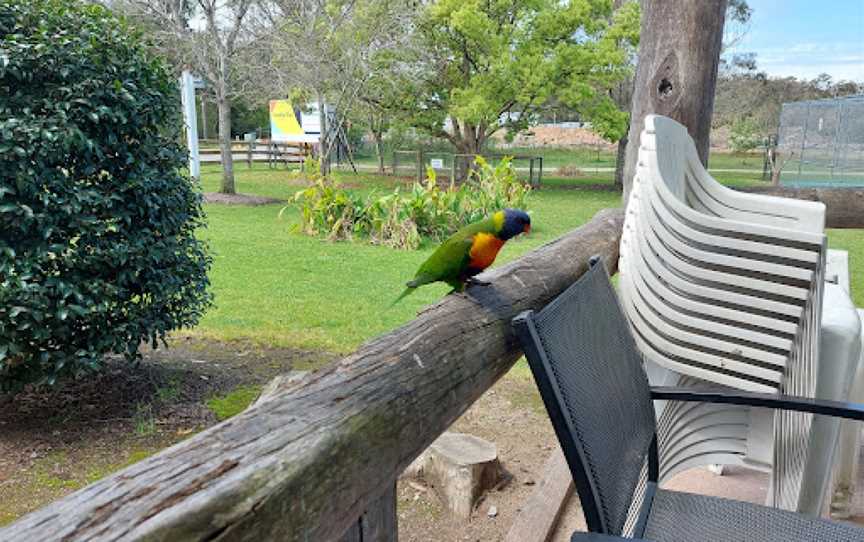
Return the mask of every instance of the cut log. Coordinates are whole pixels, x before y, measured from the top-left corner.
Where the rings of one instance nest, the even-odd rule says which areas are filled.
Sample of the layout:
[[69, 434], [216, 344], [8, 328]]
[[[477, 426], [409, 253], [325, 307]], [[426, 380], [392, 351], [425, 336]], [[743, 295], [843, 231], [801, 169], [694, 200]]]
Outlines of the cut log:
[[497, 446], [476, 436], [461, 433], [445, 432], [421, 455], [419, 463], [415, 461], [413, 471], [436, 490], [444, 505], [455, 517], [462, 519], [468, 519], [478, 498], [487, 490], [495, 486], [499, 477], [499, 464], [497, 454]]
[[776, 186], [741, 187], [740, 191], [797, 199], [823, 202], [826, 206], [826, 228], [849, 228], [853, 229], [864, 228], [864, 189], [856, 188], [800, 188]]
[[275, 397], [26, 516], [0, 530], [2, 541], [87, 540], [255, 541], [275, 540], [327, 542], [340, 539], [371, 504], [393, 485], [396, 476], [512, 367], [521, 354], [510, 321], [523, 310], [541, 308], [585, 272], [590, 255], [600, 254], [610, 272], [616, 271], [623, 216], [621, 209], [600, 212], [590, 223], [508, 264], [480, 275], [490, 286], [470, 286], [465, 294], [447, 296], [407, 324], [367, 343], [352, 354], [305, 376], [301, 381], [280, 386]]
[[526, 500], [504, 540], [506, 542], [545, 542], [553, 533], [563, 510], [574, 490], [574, 484], [572, 476], [562, 451], [559, 446], [549, 457], [543, 469], [543, 479], [530, 497]]

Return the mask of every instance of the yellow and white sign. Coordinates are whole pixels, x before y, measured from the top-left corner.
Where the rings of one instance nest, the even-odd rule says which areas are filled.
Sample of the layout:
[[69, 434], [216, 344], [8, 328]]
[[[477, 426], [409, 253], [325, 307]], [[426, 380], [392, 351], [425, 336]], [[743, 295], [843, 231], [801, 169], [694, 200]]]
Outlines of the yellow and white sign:
[[[303, 114], [299, 108], [294, 108], [289, 100], [271, 100], [269, 104], [271, 129], [271, 140], [277, 142], [310, 143], [318, 143], [320, 134], [320, 125], [316, 122], [311, 126], [313, 118], [317, 121], [313, 114]], [[317, 115], [317, 106], [314, 111]]]

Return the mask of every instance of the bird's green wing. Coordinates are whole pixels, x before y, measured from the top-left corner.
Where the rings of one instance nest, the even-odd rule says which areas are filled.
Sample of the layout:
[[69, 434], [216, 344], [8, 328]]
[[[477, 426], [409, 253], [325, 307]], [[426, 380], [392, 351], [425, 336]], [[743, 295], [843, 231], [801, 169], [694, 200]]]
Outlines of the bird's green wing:
[[414, 287], [438, 281], [453, 282], [458, 280], [463, 271], [467, 268], [470, 257], [469, 255], [474, 236], [478, 233], [491, 231], [492, 227], [491, 221], [485, 220], [477, 223], [466, 225], [441, 244], [419, 268], [413, 280], [408, 285]]

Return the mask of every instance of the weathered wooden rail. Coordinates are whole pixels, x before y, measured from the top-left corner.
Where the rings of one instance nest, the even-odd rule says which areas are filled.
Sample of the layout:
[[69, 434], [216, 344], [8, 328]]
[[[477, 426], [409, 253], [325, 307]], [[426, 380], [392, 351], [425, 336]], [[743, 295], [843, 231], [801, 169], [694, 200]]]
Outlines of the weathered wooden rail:
[[588, 224], [482, 277], [492, 284], [470, 287], [466, 295], [449, 296], [422, 312], [415, 320], [362, 346], [357, 352], [297, 381], [286, 381], [272, 398], [237, 416], [28, 515], [0, 531], [0, 541], [139, 540], [181, 541], [274, 540], [318, 542], [336, 540], [361, 540], [395, 540], [394, 482], [401, 471], [511, 367], [520, 354], [510, 328], [510, 319], [523, 310], [542, 306], [582, 274], [591, 255], [600, 253], [611, 271], [616, 267], [623, 213], [620, 209], [600, 211]]

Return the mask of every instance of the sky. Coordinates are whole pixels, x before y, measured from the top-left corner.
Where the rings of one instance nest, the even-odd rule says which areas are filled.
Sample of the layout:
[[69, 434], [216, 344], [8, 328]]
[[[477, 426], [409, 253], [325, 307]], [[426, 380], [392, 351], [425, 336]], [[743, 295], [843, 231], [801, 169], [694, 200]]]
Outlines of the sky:
[[822, 73], [828, 73], [836, 81], [844, 79], [864, 82], [864, 0], [747, 0], [753, 11], [748, 33], [730, 52], [755, 52], [759, 69], [773, 76], [795, 76], [801, 78], [811, 79]]

